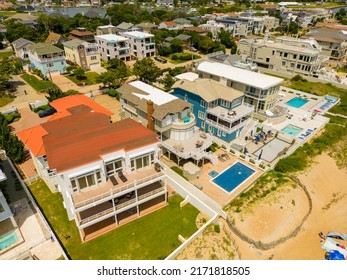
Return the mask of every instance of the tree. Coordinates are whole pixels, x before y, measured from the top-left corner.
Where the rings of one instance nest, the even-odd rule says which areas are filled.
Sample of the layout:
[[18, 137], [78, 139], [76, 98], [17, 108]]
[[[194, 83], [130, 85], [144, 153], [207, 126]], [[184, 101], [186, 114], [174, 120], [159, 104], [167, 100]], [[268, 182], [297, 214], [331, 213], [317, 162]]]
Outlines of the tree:
[[108, 71], [101, 74], [96, 78], [96, 82], [101, 83], [102, 83], [104, 87], [110, 87], [117, 88], [123, 84], [125, 80], [123, 77], [119, 77], [117, 71], [111, 70]]
[[237, 50], [237, 44], [233, 41], [232, 36], [232, 32], [228, 30], [224, 30], [223, 28], [218, 32], [217, 36], [219, 40], [226, 48], [230, 48], [231, 50], [231, 54], [235, 54]]
[[176, 80], [169, 74], [166, 74], [164, 78], [160, 80], [160, 83], [164, 85], [165, 89], [167, 90], [171, 89], [172, 85], [174, 84]]
[[6, 31], [5, 35], [8, 41], [11, 43], [21, 37], [32, 41], [38, 41], [42, 40], [38, 33], [35, 29], [24, 24], [17, 22], [17, 20], [11, 19], [3, 23], [6, 25]]
[[182, 51], [184, 42], [182, 40], [178, 39], [174, 38], [176, 39], [171, 40], [170, 45], [173, 53], [181, 53]]
[[117, 58], [113, 58], [107, 62], [107, 64], [106, 68], [109, 70], [111, 70], [116, 74], [116, 78], [123, 78], [128, 76], [129, 70], [125, 63], [121, 60]]
[[78, 80], [82, 80], [86, 79], [85, 72], [83, 69], [79, 68], [77, 70], [76, 68], [73, 72], [73, 73]]
[[13, 60], [8, 59], [10, 58], [4, 58], [4, 59], [0, 61], [0, 90], [5, 90], [9, 88], [10, 88], [10, 86], [9, 82], [11, 78], [12, 75], [15, 75], [20, 73], [22, 69], [22, 65], [21, 62], [15, 59]]
[[134, 64], [133, 73], [143, 81], [145, 81], [154, 82], [160, 76], [161, 72], [159, 68], [155, 65], [154, 61], [150, 58], [145, 58], [141, 60], [139, 60]]
[[58, 87], [54, 86], [49, 88], [48, 87], [47, 92], [49, 96], [47, 98], [50, 102], [57, 99], [62, 98], [66, 96]]
[[79, 68], [75, 65], [70, 65], [66, 67], [66, 71], [70, 74], [71, 74], [77, 69]]

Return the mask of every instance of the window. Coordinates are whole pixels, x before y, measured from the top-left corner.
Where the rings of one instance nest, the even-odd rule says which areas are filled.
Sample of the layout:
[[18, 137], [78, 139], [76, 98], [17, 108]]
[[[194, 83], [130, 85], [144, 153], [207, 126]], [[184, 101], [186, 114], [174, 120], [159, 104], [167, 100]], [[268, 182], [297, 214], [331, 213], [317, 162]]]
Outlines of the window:
[[291, 63], [290, 66], [292, 68], [296, 67], [295, 66], [295, 63]]
[[220, 138], [221, 134], [221, 130], [217, 129], [217, 136], [219, 136]]
[[99, 170], [96, 170], [89, 173], [81, 175], [75, 177], [70, 179], [71, 185], [73, 192], [75, 192], [80, 191], [80, 190], [85, 188], [90, 187], [97, 185], [97, 183], [101, 183], [101, 175]]
[[266, 62], [270, 62], [270, 58], [266, 58]]
[[201, 124], [201, 128], [205, 129], [205, 122], [202, 122]]
[[134, 171], [145, 167], [150, 165], [154, 163], [154, 153], [149, 153], [151, 154], [147, 154], [136, 157], [131, 159], [131, 171]]
[[293, 59], [296, 59], [297, 58], [297, 54], [294, 54], [293, 57]]
[[201, 100], [200, 105], [201, 107], [206, 108], [207, 104], [208, 103], [204, 100]]
[[230, 108], [230, 102], [229, 102], [225, 100], [221, 99], [220, 101], [220, 105], [227, 108]]
[[53, 67], [55, 65], [52, 63], [47, 63], [46, 66], [49, 67]]
[[184, 99], [186, 101], [188, 101], [188, 94], [185, 94]]
[[226, 136], [226, 132], [224, 130], [222, 133], [223, 138], [224, 137]]
[[272, 55], [276, 54], [275, 53], [274, 49], [273, 51], [272, 49]]
[[91, 56], [90, 59], [92, 60], [96, 60], [98, 58], [95, 56]]
[[284, 57], [288, 57], [288, 53], [284, 53]]
[[198, 111], [198, 117], [199, 119], [203, 119], [204, 121], [205, 117], [205, 113], [201, 111]]
[[286, 62], [284, 61], [282, 61], [282, 66], [286, 66]]
[[110, 162], [107, 162], [105, 166], [106, 167], [106, 171], [108, 177], [109, 176], [116, 174], [116, 172], [122, 169], [122, 159], [118, 159]]
[[239, 98], [234, 100], [233, 99], [231, 107], [233, 108], [234, 107], [241, 104], [242, 100], [243, 99]]
[[61, 65], [64, 65], [64, 61], [61, 61]]

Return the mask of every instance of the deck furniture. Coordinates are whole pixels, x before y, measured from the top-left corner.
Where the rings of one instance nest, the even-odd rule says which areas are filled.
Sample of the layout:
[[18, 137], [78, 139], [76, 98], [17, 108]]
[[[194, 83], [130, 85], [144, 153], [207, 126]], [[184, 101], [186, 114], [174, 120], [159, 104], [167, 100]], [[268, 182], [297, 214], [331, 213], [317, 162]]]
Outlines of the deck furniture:
[[128, 180], [124, 175], [122, 171], [123, 170], [119, 170], [118, 172], [118, 176], [121, 180], [122, 182], [126, 182]]
[[109, 178], [113, 186], [117, 185], [118, 183], [118, 182], [114, 176], [110, 176]]

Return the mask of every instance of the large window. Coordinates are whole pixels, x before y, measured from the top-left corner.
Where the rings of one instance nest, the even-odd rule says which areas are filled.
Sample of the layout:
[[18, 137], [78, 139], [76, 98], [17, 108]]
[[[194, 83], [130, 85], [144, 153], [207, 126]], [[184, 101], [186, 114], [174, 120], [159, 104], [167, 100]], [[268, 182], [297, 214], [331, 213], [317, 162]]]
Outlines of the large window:
[[107, 176], [110, 176], [116, 174], [116, 172], [122, 169], [122, 159], [119, 159], [109, 162], [106, 163], [106, 170]]
[[77, 192], [85, 188], [94, 186], [101, 182], [101, 178], [100, 171], [98, 170], [94, 170], [96, 171], [91, 172], [71, 178], [70, 179], [71, 184], [73, 191], [73, 192]]
[[203, 119], [204, 121], [205, 117], [205, 113], [201, 111], [198, 111], [198, 117], [199, 119]]
[[230, 108], [230, 102], [229, 102], [225, 100], [221, 99], [220, 101], [220, 105], [227, 108]]
[[134, 171], [145, 167], [150, 165], [154, 163], [154, 153], [149, 153], [151, 154], [142, 155], [131, 159], [131, 171]]
[[207, 104], [208, 103], [204, 100], [201, 100], [200, 105], [201, 107], [206, 108]]

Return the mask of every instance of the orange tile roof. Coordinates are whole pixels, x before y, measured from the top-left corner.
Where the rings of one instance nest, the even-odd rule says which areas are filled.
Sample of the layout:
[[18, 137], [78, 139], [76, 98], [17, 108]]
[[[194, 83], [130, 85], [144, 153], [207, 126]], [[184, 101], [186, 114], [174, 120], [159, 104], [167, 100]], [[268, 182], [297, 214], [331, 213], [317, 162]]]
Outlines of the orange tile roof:
[[[67, 112], [67, 109], [80, 105], [85, 105], [96, 112], [102, 113], [110, 117], [113, 113], [92, 100], [88, 97], [82, 94], [80, 95], [73, 95], [58, 99], [54, 100], [55, 101], [50, 102], [50, 105], [56, 109], [57, 111], [62, 113], [60, 117], [65, 117], [66, 116], [71, 114]], [[55, 120], [53, 119], [59, 118], [58, 114], [56, 114], [49, 120]]]
[[173, 21], [164, 21], [163, 23], [167, 26], [173, 26], [178, 25]]
[[60, 40], [64, 38], [59, 34], [52, 32], [50, 33], [49, 34], [47, 38], [46, 37], [45, 43], [50, 44], [57, 44], [59, 41]]
[[[20, 138], [36, 156], [46, 154], [48, 163], [50, 169], [55, 169], [60, 172], [100, 160], [102, 155], [121, 150], [128, 151], [159, 142], [156, 133], [148, 129], [130, 118], [114, 123], [110, 123], [109, 117], [105, 114], [90, 110], [86, 105], [80, 105], [67, 110], [71, 115], [65, 117], [56, 119], [40, 125], [31, 129], [31, 131], [18, 133]], [[34, 153], [41, 145], [43, 145], [43, 149], [38, 153]]]
[[47, 134], [47, 131], [40, 125], [38, 125], [33, 127], [17, 133], [18, 138], [24, 143], [35, 156], [42, 156], [46, 154], [43, 144], [42, 139], [43, 136]]
[[77, 30], [73, 30], [69, 32], [72, 35], [79, 36], [77, 37], [86, 36], [90, 36], [95, 35], [92, 32], [88, 31], [81, 31]]

